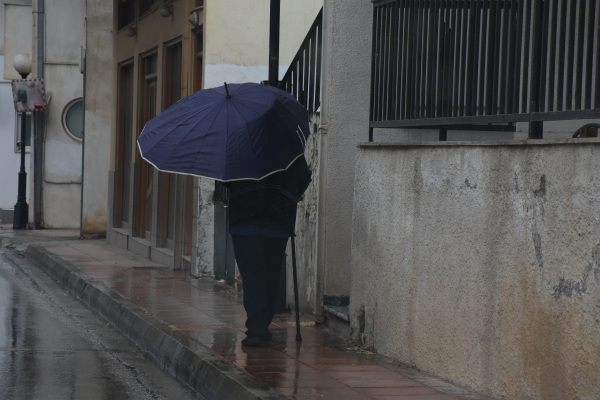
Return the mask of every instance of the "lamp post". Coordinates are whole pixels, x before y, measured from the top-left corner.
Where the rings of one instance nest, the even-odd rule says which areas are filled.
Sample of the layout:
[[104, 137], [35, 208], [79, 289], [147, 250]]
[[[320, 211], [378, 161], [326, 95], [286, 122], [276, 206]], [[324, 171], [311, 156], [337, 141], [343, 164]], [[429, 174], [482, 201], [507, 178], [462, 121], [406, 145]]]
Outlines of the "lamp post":
[[[27, 174], [25, 171], [25, 158], [26, 136], [26, 111], [21, 112], [21, 135], [20, 142], [18, 142], [21, 153], [20, 170], [18, 174], [18, 197], [14, 209], [13, 229], [21, 229], [25, 228], [28, 221], [28, 205], [26, 201], [26, 188]], [[32, 70], [32, 64], [30, 56], [27, 54], [18, 54], [13, 61], [13, 66], [23, 79], [26, 79]]]

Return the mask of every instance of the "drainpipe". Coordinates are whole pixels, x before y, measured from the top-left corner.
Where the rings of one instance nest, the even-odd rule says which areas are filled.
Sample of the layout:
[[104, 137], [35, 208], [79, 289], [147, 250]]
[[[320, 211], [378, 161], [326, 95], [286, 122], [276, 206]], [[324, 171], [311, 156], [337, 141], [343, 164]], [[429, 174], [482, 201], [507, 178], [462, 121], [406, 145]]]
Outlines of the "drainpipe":
[[[86, 46], [81, 47], [81, 59], [83, 79], [83, 98], [82, 139], [82, 152], [81, 187], [80, 216], [80, 239], [83, 239], [83, 214], [84, 200], [84, 182], [85, 160], [85, 119], [86, 113], [85, 109], [86, 105], [86, 64], [87, 56], [86, 52], [87, 40], [87, 33], [86, 36]], [[87, 20], [86, 22], [86, 33], [87, 31]]]
[[325, 282], [326, 278], [325, 274], [326, 254], [326, 213], [327, 179], [328, 125], [329, 93], [328, 80], [331, 61], [331, 54], [330, 50], [331, 38], [331, 25], [330, 21], [331, 15], [329, 0], [323, 0], [323, 36], [322, 55], [321, 92], [322, 100], [321, 102], [320, 123], [318, 130], [320, 144], [319, 157], [319, 183], [317, 208], [316, 269], [315, 317], [318, 322], [322, 323], [324, 319], [323, 314], [323, 303]]
[[[45, 111], [32, 113], [35, 115], [34, 144], [33, 170], [34, 190], [34, 225], [35, 229], [42, 229], [42, 217], [41, 219], [42, 209], [41, 204], [42, 198], [41, 194], [42, 188], [42, 171], [43, 137], [42, 133], [45, 128], [44, 124], [45, 120], [44, 115]], [[36, 35], [37, 55], [36, 69], [38, 78], [43, 78], [44, 58], [44, 0], [38, 0], [36, 13], [37, 15], [36, 21], [37, 25]]]

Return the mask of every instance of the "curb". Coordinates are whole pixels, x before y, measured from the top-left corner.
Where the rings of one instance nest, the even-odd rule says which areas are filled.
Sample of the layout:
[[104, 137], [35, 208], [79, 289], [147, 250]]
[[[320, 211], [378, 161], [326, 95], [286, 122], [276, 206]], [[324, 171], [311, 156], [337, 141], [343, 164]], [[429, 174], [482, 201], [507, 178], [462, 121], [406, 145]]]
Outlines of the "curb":
[[38, 245], [29, 245], [24, 255], [37, 266], [47, 273], [86, 306], [103, 317], [138, 347], [150, 354], [159, 366], [206, 398], [220, 400], [256, 400], [287, 399], [287, 397], [276, 391], [258, 379], [228, 361], [212, 350], [182, 333], [171, 328], [137, 305], [108, 288], [103, 283], [85, 279], [80, 276], [81, 272], [77, 267]]

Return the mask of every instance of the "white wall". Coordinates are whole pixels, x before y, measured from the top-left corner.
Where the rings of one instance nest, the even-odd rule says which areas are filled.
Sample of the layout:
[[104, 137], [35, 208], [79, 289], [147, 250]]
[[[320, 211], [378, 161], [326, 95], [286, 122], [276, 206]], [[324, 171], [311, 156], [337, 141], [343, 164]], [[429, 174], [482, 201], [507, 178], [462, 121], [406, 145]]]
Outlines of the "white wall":
[[87, 70], [85, 136], [85, 159], [83, 213], [83, 234], [90, 234], [102, 233], [106, 231], [107, 219], [108, 172], [110, 168], [111, 121], [114, 111], [112, 107], [113, 53], [112, 22], [112, 3], [101, 0], [87, 0]]
[[[206, 45], [204, 50], [205, 64], [204, 87], [209, 88], [223, 85], [223, 83], [259, 82], [268, 79], [269, 40], [269, 10], [270, 2], [265, 0], [244, 2], [233, 0], [205, 0], [206, 25], [204, 31]], [[279, 76], [283, 76], [323, 4], [323, 0], [305, 0], [301, 2], [294, 0], [282, 0], [281, 5], [280, 57]]]
[[42, 194], [42, 217], [45, 228], [76, 228], [80, 226], [81, 174], [81, 141], [74, 138], [67, 133], [63, 125], [62, 118], [65, 107], [70, 101], [83, 97], [83, 77], [79, 71], [79, 46], [85, 45], [85, 22], [86, 0], [45, 0], [45, 43], [44, 78], [47, 96], [51, 96], [46, 115], [46, 126], [43, 169], [44, 175]]
[[[0, 121], [3, 121], [0, 125], [0, 188], [0, 208], [5, 209], [12, 209], [17, 200], [18, 182], [18, 174], [20, 167], [20, 153], [15, 153], [15, 113], [11, 86], [9, 80], [0, 79]], [[3, 56], [0, 55], [0, 77], [3, 76]], [[29, 167], [29, 152], [26, 155], [26, 172], [30, 174]], [[29, 194], [29, 189], [27, 186], [27, 197]]]
[[350, 312], [354, 334], [359, 332], [362, 318], [367, 340], [378, 352], [429, 373], [496, 398], [558, 400], [599, 399], [598, 367], [600, 361], [600, 139], [579, 140], [461, 144], [457, 142], [372, 147], [361, 147], [357, 157], [352, 234], [352, 284]]

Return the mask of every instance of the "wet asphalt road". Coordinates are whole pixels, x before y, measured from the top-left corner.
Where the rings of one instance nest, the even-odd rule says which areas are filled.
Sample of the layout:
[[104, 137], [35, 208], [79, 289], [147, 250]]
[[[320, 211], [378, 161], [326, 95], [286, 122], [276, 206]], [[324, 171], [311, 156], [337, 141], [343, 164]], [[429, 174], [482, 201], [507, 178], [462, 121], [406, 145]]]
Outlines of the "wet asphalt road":
[[[0, 249], [0, 399], [58, 399], [112, 400], [127, 399], [196, 399], [201, 397], [175, 380], [144, 357], [141, 351], [132, 345], [114, 329], [63, 290], [46, 275], [21, 256], [6, 249]], [[5, 256], [9, 253], [16, 264]]]

